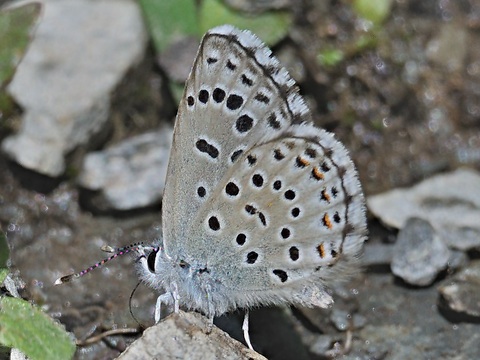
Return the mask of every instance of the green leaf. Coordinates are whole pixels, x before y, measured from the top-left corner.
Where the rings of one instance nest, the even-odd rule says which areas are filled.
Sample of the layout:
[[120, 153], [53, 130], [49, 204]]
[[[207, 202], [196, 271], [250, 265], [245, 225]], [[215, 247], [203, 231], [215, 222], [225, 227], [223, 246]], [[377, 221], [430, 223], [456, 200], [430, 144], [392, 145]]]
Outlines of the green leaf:
[[230, 24], [242, 29], [249, 29], [260, 37], [266, 44], [271, 45], [276, 43], [287, 35], [292, 20], [291, 13], [284, 11], [274, 11], [261, 14], [257, 16], [252, 16], [234, 11], [226, 6], [221, 1], [215, 0], [204, 0], [200, 8], [199, 17], [201, 35], [213, 27], [225, 24]]
[[392, 4], [392, 0], [354, 0], [353, 7], [357, 14], [367, 20], [371, 21], [374, 25], [378, 25], [382, 23], [390, 14]]
[[76, 348], [71, 338], [64, 328], [62, 327], [38, 308], [21, 299], [9, 297], [0, 297], [0, 344], [9, 347], [19, 349], [32, 360], [40, 359], [63, 360], [72, 358]]
[[17, 7], [0, 11], [0, 93], [6, 84], [13, 75], [16, 67], [22, 58], [27, 47], [30, 41], [30, 37], [32, 30], [39, 15], [41, 7], [39, 3], [32, 3]]
[[0, 268], [0, 285], [3, 284], [4, 281], [8, 274], [8, 269], [4, 269]]
[[333, 67], [340, 63], [344, 58], [344, 54], [341, 50], [337, 49], [324, 49], [318, 56], [318, 60], [320, 64], [326, 67]]
[[140, 0], [140, 4], [156, 50], [158, 54], [163, 50], [176, 38], [186, 35], [198, 35], [198, 23], [196, 15], [195, 0]]

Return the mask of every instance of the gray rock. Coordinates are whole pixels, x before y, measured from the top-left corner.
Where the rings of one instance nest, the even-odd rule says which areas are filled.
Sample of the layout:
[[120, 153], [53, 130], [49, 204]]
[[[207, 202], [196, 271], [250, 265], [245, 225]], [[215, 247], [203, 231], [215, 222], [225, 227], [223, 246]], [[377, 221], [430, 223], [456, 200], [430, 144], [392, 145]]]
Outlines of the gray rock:
[[[464, 251], [480, 247], [480, 223], [477, 223], [475, 228], [473, 223], [462, 226], [458, 226], [456, 227], [452, 225], [438, 228], [438, 233], [447, 244], [454, 249], [462, 250]], [[456, 217], [461, 224], [463, 215], [461, 213], [462, 209], [456, 209], [452, 205], [452, 216]], [[471, 211], [475, 214], [479, 213], [478, 208]], [[463, 209], [466, 211], [465, 216], [469, 217], [468, 209]]]
[[359, 329], [364, 327], [367, 323], [367, 319], [365, 316], [358, 314], [354, 314], [352, 320], [353, 320], [352, 325], [353, 329]]
[[350, 328], [349, 327], [350, 323], [349, 314], [347, 311], [337, 309], [333, 309], [331, 315], [330, 314], [330, 319], [338, 331], [345, 331]]
[[21, 286], [18, 279], [12, 278], [12, 277], [9, 273], [4, 280], [3, 284], [0, 283], [0, 285], [3, 285], [9, 293], [12, 296], [16, 298], [20, 298], [20, 294], [19, 294], [18, 290]]
[[77, 146], [88, 142], [92, 135], [101, 131], [108, 118], [110, 102], [110, 94], [131, 67], [142, 58], [146, 45], [146, 36], [140, 11], [134, 0], [100, 1], [67, 0], [63, 1], [43, 0], [42, 16], [34, 37], [7, 90], [24, 110], [21, 128], [18, 133], [5, 139], [1, 147], [12, 159], [24, 167], [52, 177], [60, 176], [65, 170], [64, 155]]
[[399, 229], [403, 227], [408, 218], [415, 217], [425, 219], [433, 226], [437, 233], [450, 247], [461, 250], [472, 249], [480, 246], [480, 174], [472, 169], [462, 168], [453, 172], [436, 176], [426, 180], [409, 189], [397, 189], [367, 198], [367, 204], [371, 212], [382, 220], [385, 224]]
[[439, 272], [446, 268], [450, 255], [449, 249], [440, 239], [433, 228], [427, 221], [417, 218], [413, 218], [408, 220], [405, 226], [398, 235], [397, 240], [394, 246], [394, 257], [391, 264], [392, 272], [407, 282], [414, 285], [425, 286], [430, 285], [435, 279]]
[[82, 169], [78, 179], [79, 184], [86, 189], [99, 192], [99, 200], [95, 200], [95, 205], [102, 210], [108, 209], [127, 210], [149, 206], [159, 202], [163, 193], [169, 156], [173, 134], [173, 130], [169, 128], [163, 128], [158, 131], [147, 133], [128, 139], [121, 143], [104, 151], [90, 153], [85, 157]]
[[333, 336], [327, 335], [319, 335], [311, 345], [309, 349], [312, 353], [317, 355], [324, 356], [325, 356], [328, 351], [332, 348], [332, 344], [334, 343], [334, 339]]
[[214, 326], [210, 330], [210, 325], [207, 319], [203, 316], [199, 314], [191, 312], [187, 313], [182, 312], [171, 315], [156, 325], [147, 329], [141, 338], [132, 343], [117, 359], [122, 360], [147, 359], [184, 359], [188, 360], [197, 359], [207, 360], [212, 359], [248, 359], [257, 360], [266, 359], [265, 357], [249, 349], [239, 342], [234, 340], [221, 330]]
[[459, 314], [480, 319], [480, 260], [478, 260], [473, 262], [467, 267], [451, 279], [448, 284], [444, 285], [438, 289], [444, 304], [452, 311]]
[[463, 252], [458, 250], [450, 250], [450, 256], [448, 262], [448, 266], [450, 270], [455, 270], [459, 268], [461, 268], [467, 265], [469, 261], [469, 259], [467, 255]]
[[[304, 318], [316, 328], [319, 332], [323, 334], [336, 333], [336, 329], [330, 319], [333, 308], [325, 309], [313, 308], [299, 307], [298, 309]], [[334, 307], [338, 306], [334, 303]]]
[[330, 319], [338, 331], [342, 331], [353, 330], [364, 327], [366, 323], [366, 318], [360, 315], [356, 314], [351, 315], [351, 313], [347, 311], [339, 309], [338, 310], [334, 308], [330, 316]]

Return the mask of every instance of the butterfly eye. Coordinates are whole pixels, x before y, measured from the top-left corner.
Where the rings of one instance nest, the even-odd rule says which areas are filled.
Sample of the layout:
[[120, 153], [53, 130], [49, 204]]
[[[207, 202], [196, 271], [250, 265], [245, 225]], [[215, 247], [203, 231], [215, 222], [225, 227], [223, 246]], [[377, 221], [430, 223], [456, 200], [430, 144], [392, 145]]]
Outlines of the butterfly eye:
[[147, 260], [148, 268], [151, 271], [149, 272], [155, 273], [155, 262], [157, 254], [157, 251], [155, 250], [153, 250], [148, 256]]
[[183, 260], [182, 259], [179, 263], [179, 265], [181, 268], [185, 268], [188, 267], [189, 264]]

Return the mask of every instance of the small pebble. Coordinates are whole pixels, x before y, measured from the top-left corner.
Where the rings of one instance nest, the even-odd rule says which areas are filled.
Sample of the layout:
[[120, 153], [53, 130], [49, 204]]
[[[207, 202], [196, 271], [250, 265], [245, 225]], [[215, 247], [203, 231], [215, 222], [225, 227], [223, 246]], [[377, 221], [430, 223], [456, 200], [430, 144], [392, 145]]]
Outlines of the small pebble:
[[391, 268], [393, 273], [401, 278], [406, 282], [413, 285], [423, 286], [427, 286], [433, 283], [439, 272], [446, 268], [450, 256], [450, 252], [448, 248], [439, 237], [429, 222], [417, 218], [413, 218], [408, 220], [405, 226], [398, 234], [397, 241], [394, 246], [394, 257], [391, 264]]

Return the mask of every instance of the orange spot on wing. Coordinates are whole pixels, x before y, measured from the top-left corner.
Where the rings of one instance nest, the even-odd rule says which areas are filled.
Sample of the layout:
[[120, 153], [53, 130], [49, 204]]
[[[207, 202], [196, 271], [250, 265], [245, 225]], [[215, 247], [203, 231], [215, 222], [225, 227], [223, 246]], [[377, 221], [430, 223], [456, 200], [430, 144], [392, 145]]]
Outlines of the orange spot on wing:
[[322, 243], [319, 245], [318, 245], [316, 249], [317, 249], [318, 253], [321, 258], [324, 258], [325, 254], [324, 244]]
[[331, 198], [329, 194], [328, 194], [326, 189], [323, 189], [321, 193], [322, 199], [326, 200], [324, 201], [330, 202]]
[[299, 159], [300, 163], [304, 166], [309, 166], [310, 164], [311, 163], [307, 160], [303, 158], [299, 157]]
[[329, 229], [333, 228], [332, 227], [332, 223], [328, 214], [326, 212], [323, 217], [323, 224]]
[[324, 174], [316, 167], [314, 167], [312, 171], [312, 176], [317, 180], [323, 180], [324, 178]]

